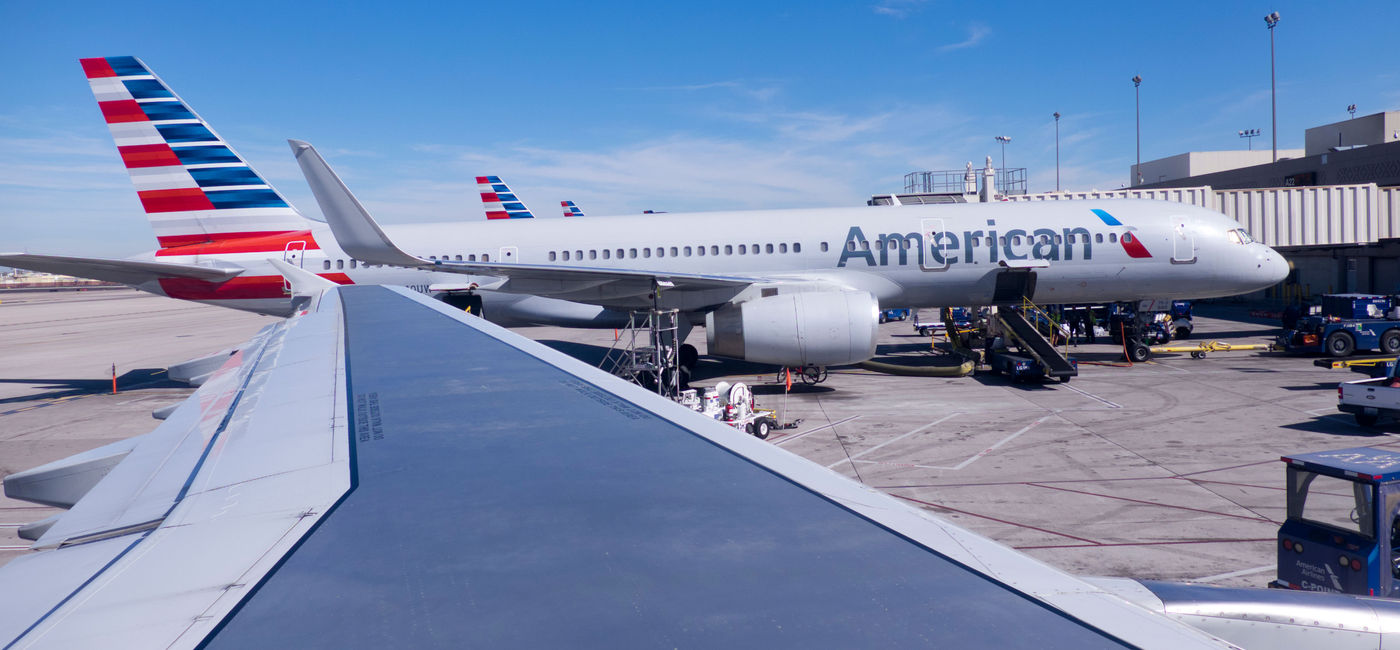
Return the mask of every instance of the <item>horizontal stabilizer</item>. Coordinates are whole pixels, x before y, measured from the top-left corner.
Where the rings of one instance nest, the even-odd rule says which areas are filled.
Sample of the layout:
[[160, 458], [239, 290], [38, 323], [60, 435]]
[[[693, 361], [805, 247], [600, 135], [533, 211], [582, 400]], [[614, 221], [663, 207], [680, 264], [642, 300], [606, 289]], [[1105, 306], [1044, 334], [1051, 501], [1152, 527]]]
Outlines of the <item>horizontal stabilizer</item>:
[[0, 265], [29, 270], [135, 285], [168, 278], [183, 278], [214, 282], [224, 282], [242, 273], [244, 269], [130, 260], [72, 257], [18, 253], [0, 254]]

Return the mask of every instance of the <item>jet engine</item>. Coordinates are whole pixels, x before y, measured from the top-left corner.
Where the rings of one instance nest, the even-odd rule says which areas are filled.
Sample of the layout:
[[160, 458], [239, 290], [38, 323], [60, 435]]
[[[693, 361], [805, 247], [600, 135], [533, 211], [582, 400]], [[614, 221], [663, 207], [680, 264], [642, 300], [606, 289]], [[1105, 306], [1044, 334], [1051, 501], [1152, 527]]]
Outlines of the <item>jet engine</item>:
[[867, 360], [874, 355], [879, 309], [876, 299], [870, 293], [857, 291], [821, 291], [769, 296], [726, 306], [706, 315], [708, 353], [714, 355], [788, 367], [840, 365]]

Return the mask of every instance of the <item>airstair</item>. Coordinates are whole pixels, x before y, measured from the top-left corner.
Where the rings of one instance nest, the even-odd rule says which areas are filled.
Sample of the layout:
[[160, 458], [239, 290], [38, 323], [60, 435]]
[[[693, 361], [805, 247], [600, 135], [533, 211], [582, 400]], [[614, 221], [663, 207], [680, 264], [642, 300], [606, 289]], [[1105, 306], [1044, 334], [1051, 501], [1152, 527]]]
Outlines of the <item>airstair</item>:
[[679, 357], [679, 313], [677, 309], [632, 311], [628, 326], [620, 331], [613, 345], [599, 364], [600, 369], [637, 384], [662, 396], [674, 400], [679, 398], [680, 390]]
[[1023, 300], [1020, 307], [1004, 306], [997, 308], [997, 317], [1007, 335], [1024, 352], [1035, 358], [1043, 367], [1047, 376], [1064, 381], [1077, 375], [1077, 368], [1046, 336], [1032, 321], [1048, 327], [1052, 335], [1056, 331], [1061, 329], [1060, 324], [1048, 314], [1028, 300]]

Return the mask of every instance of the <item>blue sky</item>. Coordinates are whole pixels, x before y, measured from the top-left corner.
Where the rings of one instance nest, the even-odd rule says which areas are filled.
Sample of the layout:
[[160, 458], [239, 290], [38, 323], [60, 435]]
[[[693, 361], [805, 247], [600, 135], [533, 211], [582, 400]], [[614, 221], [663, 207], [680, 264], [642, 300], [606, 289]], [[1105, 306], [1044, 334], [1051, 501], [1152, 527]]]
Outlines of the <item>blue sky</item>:
[[1007, 166], [1028, 168], [1031, 192], [1055, 189], [1055, 111], [1060, 112], [1061, 184], [1067, 189], [1116, 188], [1126, 183], [1135, 154], [1132, 75], [1141, 74], [1143, 160], [1189, 151], [1245, 148], [1236, 131], [1259, 127], [1255, 147], [1269, 147], [1268, 11], [1282, 13], [1277, 31], [1279, 148], [1301, 147], [1305, 128], [1346, 118], [1345, 105], [1357, 103], [1359, 115], [1400, 108], [1400, 62], [1389, 34], [1400, 24], [1400, 2], [977, 3], [928, 1], [765, 3], [273, 3], [252, 0], [235, 3], [5, 3], [0, 6], [0, 56], [6, 63], [8, 91], [0, 95], [0, 249], [122, 257], [153, 248], [155, 242], [76, 60], [85, 56], [139, 56], [301, 210], [318, 213], [284, 141], [295, 137], [315, 144], [377, 217], [385, 223], [484, 219], [472, 177], [501, 174], [537, 214], [555, 216], [560, 199], [572, 199], [590, 213], [859, 205], [872, 193], [898, 191], [908, 171], [959, 168], [1001, 155], [993, 136], [1008, 135]]

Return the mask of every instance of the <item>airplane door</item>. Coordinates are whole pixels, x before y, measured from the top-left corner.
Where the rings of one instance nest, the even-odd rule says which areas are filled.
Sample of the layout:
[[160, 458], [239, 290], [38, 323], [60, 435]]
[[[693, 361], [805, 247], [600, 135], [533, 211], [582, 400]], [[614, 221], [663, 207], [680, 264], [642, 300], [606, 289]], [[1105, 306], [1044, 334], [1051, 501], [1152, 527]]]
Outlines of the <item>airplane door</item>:
[[919, 256], [921, 270], [930, 271], [943, 271], [949, 269], [948, 255], [956, 249], [949, 245], [949, 240], [945, 237], [935, 242], [935, 234], [943, 232], [943, 219], [930, 218], [921, 220], [921, 236], [924, 249]]
[[298, 267], [302, 267], [306, 242], [302, 240], [289, 242], [285, 247], [283, 259], [288, 263]]
[[[283, 260], [288, 263], [299, 268], [303, 266], [303, 261], [306, 244], [305, 240], [292, 241], [287, 243], [284, 249]], [[284, 279], [283, 284], [283, 292], [289, 296], [291, 293], [291, 284], [289, 280]]]
[[1194, 238], [1185, 223], [1178, 222], [1173, 234], [1173, 251], [1172, 264], [1189, 264], [1198, 261], [1194, 245]]
[[501, 247], [499, 250], [499, 257], [498, 261], [503, 262], [518, 262], [518, 247], [511, 246], [509, 247]]

